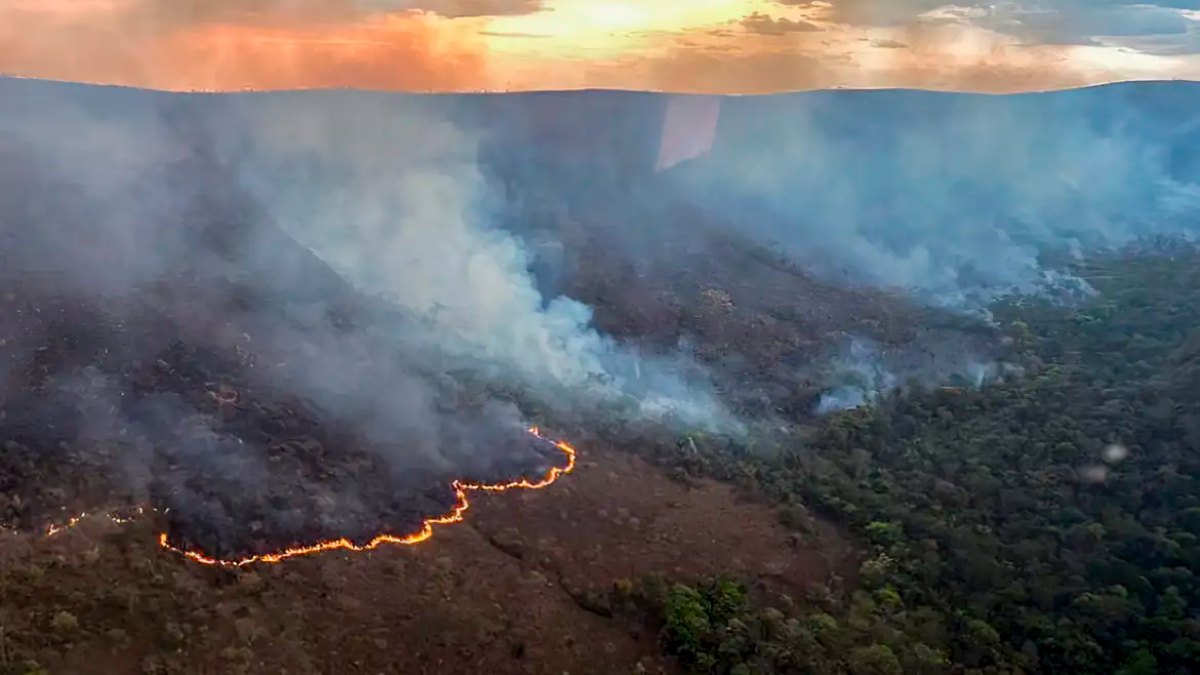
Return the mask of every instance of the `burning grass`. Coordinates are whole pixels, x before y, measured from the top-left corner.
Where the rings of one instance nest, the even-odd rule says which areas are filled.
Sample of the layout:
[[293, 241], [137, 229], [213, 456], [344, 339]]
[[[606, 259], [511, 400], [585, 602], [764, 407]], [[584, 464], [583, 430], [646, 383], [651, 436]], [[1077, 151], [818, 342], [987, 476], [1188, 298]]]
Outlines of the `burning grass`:
[[372, 550], [383, 545], [412, 545], [424, 542], [433, 536], [435, 526], [446, 525], [463, 522], [469, 506], [468, 493], [476, 491], [501, 492], [518, 489], [542, 489], [550, 486], [562, 476], [573, 471], [576, 465], [577, 451], [569, 444], [563, 441], [549, 441], [542, 436], [536, 427], [529, 431], [540, 440], [550, 443], [565, 455], [567, 461], [561, 466], [553, 466], [540, 480], [532, 481], [526, 478], [500, 483], [472, 483], [455, 480], [451, 485], [457, 497], [454, 507], [445, 515], [424, 519], [419, 530], [405, 535], [383, 534], [377, 535], [364, 544], [358, 544], [346, 538], [321, 541], [314, 544], [291, 547], [275, 552], [234, 559], [217, 559], [200, 551], [182, 549], [172, 543], [167, 533], [162, 533], [158, 539], [161, 546], [190, 560], [201, 564], [227, 567], [240, 567], [257, 563], [277, 563], [287, 559], [336, 550], [345, 550], [357, 552]]
[[[535, 490], [547, 488], [576, 468], [577, 454], [575, 448], [565, 441], [553, 441], [543, 436], [537, 427], [529, 429], [529, 433], [541, 442], [552, 446], [564, 455], [565, 463], [550, 468], [540, 479], [521, 478], [499, 483], [477, 483], [455, 480], [450, 484], [456, 496], [456, 501], [452, 509], [443, 515], [423, 519], [420, 528], [407, 534], [377, 534], [365, 543], [357, 543], [345, 537], [322, 540], [315, 543], [289, 546], [274, 551], [237, 558], [217, 558], [200, 549], [183, 547], [176, 544], [168, 532], [159, 533], [158, 541], [160, 546], [193, 562], [218, 567], [243, 567], [258, 563], [278, 563], [288, 559], [338, 550], [357, 552], [373, 550], [384, 545], [415, 545], [426, 541], [433, 537], [435, 527], [463, 522], [470, 506], [468, 492], [506, 492], [512, 490]], [[106, 513], [96, 516], [118, 524], [124, 524], [148, 512], [161, 513], [157, 508], [138, 507], [130, 511]], [[52, 524], [46, 527], [44, 536], [50, 538], [75, 527], [90, 516], [85, 512], [71, 517], [61, 524]]]
[[574, 449], [486, 416], [487, 396], [460, 395], [445, 419], [458, 421], [446, 444], [430, 447], [428, 435], [414, 449], [395, 439], [362, 432], [356, 419], [339, 416], [284, 391], [267, 387], [253, 368], [281, 362], [234, 331], [230, 342], [184, 334], [172, 318], [136, 304], [114, 309], [14, 284], [8, 294], [9, 332], [0, 346], [6, 360], [9, 397], [0, 408], [0, 526], [13, 530], [54, 534], [102, 506], [117, 505], [108, 518], [124, 521], [148, 510], [163, 527], [162, 545], [200, 563], [245, 565], [334, 549], [367, 550], [386, 544], [412, 544], [429, 539], [435, 526], [462, 521], [471, 491], [544, 488], [574, 467]]

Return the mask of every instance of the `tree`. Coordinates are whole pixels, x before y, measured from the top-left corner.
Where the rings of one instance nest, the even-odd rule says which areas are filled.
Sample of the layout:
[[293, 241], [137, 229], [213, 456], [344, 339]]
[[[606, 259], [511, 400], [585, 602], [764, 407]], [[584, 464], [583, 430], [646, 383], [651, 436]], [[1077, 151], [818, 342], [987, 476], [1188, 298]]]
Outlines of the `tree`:
[[848, 660], [849, 671], [854, 675], [903, 675], [904, 671], [900, 661], [889, 646], [882, 644], [874, 644], [869, 646], [856, 648], [851, 653]]

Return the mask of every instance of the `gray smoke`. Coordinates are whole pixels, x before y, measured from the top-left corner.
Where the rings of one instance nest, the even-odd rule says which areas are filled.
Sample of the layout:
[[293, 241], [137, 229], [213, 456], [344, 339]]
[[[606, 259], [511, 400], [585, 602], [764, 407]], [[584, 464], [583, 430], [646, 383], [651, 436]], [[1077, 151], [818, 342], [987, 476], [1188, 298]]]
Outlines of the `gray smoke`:
[[1043, 261], [1048, 252], [1080, 259], [1156, 235], [1196, 236], [1200, 199], [1199, 142], [1182, 109], [1171, 113], [1173, 106], [1195, 109], [1200, 89], [1182, 83], [1105, 88], [1007, 97], [942, 95], [913, 92], [829, 92], [723, 102], [722, 123], [710, 155], [677, 168], [674, 175], [678, 189], [727, 216], [743, 231], [769, 243], [825, 278], [904, 289], [932, 304], [959, 309], [978, 309], [1005, 293], [1053, 290], [1087, 294], [1087, 285]]
[[979, 349], [964, 341], [930, 336], [904, 348], [886, 349], [866, 338], [850, 337], [827, 362], [821, 363], [819, 379], [830, 388], [820, 396], [814, 412], [824, 414], [866, 406], [903, 387], [947, 384], [978, 389], [1007, 374], [1014, 374], [1016, 366], [995, 358], [985, 358]]
[[343, 94], [298, 96], [261, 96], [240, 101], [238, 128], [246, 130], [245, 145], [235, 149], [240, 179], [275, 221], [362, 291], [383, 298], [417, 320], [418, 329], [396, 338], [441, 354], [493, 380], [515, 383], [546, 403], [571, 406], [636, 401], [637, 415], [662, 421], [671, 416], [691, 426], [729, 429], [737, 426], [705, 387], [703, 375], [681, 358], [640, 356], [591, 327], [591, 308], [566, 296], [543, 297], [529, 271], [533, 263], [523, 240], [496, 225], [493, 191], [480, 167], [477, 141], [465, 130], [414, 98]]
[[[117, 499], [163, 507], [188, 543], [221, 555], [334, 536], [363, 537], [385, 529], [412, 532], [422, 517], [446, 508], [450, 476], [484, 480], [538, 470], [557, 460], [523, 431], [529, 423], [503, 387], [539, 392], [541, 382], [557, 382], [562, 390], [547, 393], [564, 405], [594, 400], [575, 388], [587, 374], [605, 374], [600, 360], [616, 347], [586, 327], [586, 313], [564, 300], [544, 311], [531, 287], [516, 239], [473, 227], [466, 219], [474, 191], [467, 158], [451, 142], [439, 142], [437, 120], [418, 124], [382, 152], [352, 162], [354, 134], [338, 139], [335, 117], [315, 131], [351, 145], [319, 147], [300, 133], [314, 119], [267, 106], [276, 128], [297, 134], [293, 153], [263, 116], [246, 115], [218, 99], [31, 83], [26, 96], [0, 97], [0, 270], [9, 299], [0, 320], [5, 380], [0, 383], [1, 425], [13, 445], [0, 456], [6, 475], [45, 509], [59, 507], [44, 468], [60, 465], [116, 484]], [[283, 174], [264, 172], [301, 163], [312, 178], [292, 191]], [[29, 524], [36, 514], [0, 504], [0, 519]], [[391, 150], [413, 170], [385, 168]], [[417, 158], [399, 151], [431, 141]], [[380, 124], [383, 139], [401, 129]], [[448, 319], [437, 315], [438, 301], [449, 307]], [[321, 256], [289, 239], [289, 230]], [[373, 301], [355, 290], [385, 296]]]

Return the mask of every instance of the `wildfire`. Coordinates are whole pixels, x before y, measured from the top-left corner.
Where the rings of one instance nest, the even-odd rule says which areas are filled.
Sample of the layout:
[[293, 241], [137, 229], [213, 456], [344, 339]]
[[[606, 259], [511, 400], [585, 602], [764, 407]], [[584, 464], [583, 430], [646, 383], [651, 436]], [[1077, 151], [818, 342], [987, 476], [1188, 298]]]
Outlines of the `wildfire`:
[[452, 484], [456, 497], [456, 504], [450, 512], [444, 515], [424, 520], [419, 531], [405, 535], [380, 534], [364, 545], [357, 545], [345, 538], [320, 542], [300, 547], [288, 548], [278, 552], [228, 560], [211, 557], [199, 551], [182, 549], [171, 544], [166, 532], [159, 534], [159, 545], [196, 563], [213, 566], [230, 567], [240, 567], [257, 563], [278, 563], [291, 558], [338, 550], [360, 552], [373, 550], [385, 544], [400, 545], [414, 545], [430, 539], [433, 535], [435, 526], [462, 522], [470, 504], [466, 493], [474, 491], [501, 492], [514, 489], [542, 489], [554, 483], [562, 476], [574, 470], [576, 462], [576, 450], [564, 441], [551, 441], [542, 435], [536, 426], [528, 431], [540, 439], [551, 443], [566, 456], [566, 465], [552, 467], [540, 481], [532, 482], [526, 478], [502, 484], [475, 484], [456, 480]]
[[[148, 511], [158, 511], [154, 508], [137, 507], [131, 511], [132, 515], [126, 515], [116, 512], [97, 514], [82, 512], [70, 517], [64, 523], [47, 525], [41, 534], [42, 538], [50, 538], [76, 527], [86, 519], [93, 517], [98, 517], [106, 519], [115, 524], [126, 524], [131, 522]], [[19, 530], [0, 524], [0, 532], [4, 532], [17, 537], [22, 534]]]
[[[91, 515], [85, 511], [72, 517], [67, 521], [60, 525], [53, 524], [48, 526], [45, 531], [44, 535], [47, 539], [74, 527]], [[102, 514], [102, 516], [115, 524], [125, 524], [133, 521], [136, 516], [125, 516], [114, 513]], [[141, 515], [147, 510], [143, 507], [139, 507], [134, 511], [137, 515]]]
[[[160, 533], [158, 540], [161, 547], [194, 562], [206, 565], [225, 567], [241, 567], [257, 563], [278, 563], [290, 558], [337, 550], [360, 552], [373, 550], [385, 544], [400, 545], [414, 545], [430, 539], [433, 535], [435, 526], [462, 522], [470, 504], [466, 493], [474, 491], [501, 492], [516, 489], [543, 489], [556, 482], [560, 477], [573, 471], [576, 465], [577, 450], [565, 441], [553, 441], [542, 435], [536, 426], [527, 430], [536, 437], [551, 444], [566, 456], [565, 465], [552, 467], [540, 480], [533, 482], [526, 478], [501, 484], [478, 484], [455, 480], [452, 485], [456, 495], [456, 504], [448, 514], [424, 520], [419, 531], [405, 535], [380, 534], [364, 545], [357, 545], [344, 538], [238, 559], [220, 559], [209, 556], [200, 551], [183, 549], [172, 544], [166, 532]], [[42, 535], [47, 539], [75, 527], [91, 515], [85, 512], [71, 517], [65, 523], [48, 526]], [[132, 512], [137, 515], [131, 516], [115, 513], [97, 514], [117, 524], [124, 524], [149, 511], [158, 511], [149, 507], [138, 507]]]

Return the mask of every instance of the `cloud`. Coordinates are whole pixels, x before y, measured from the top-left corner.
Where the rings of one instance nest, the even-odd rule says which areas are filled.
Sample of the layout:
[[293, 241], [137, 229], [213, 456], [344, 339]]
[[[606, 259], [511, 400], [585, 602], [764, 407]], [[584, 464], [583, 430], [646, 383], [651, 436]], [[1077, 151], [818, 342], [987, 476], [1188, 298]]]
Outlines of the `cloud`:
[[12, 0], [10, 7], [26, 13], [55, 14], [61, 16], [88, 14], [92, 15], [122, 13], [158, 28], [174, 25], [192, 26], [203, 23], [222, 22], [280, 24], [354, 20], [381, 14], [388, 15], [411, 12], [431, 13], [447, 18], [518, 15], [535, 12], [543, 8], [543, 0]]
[[1057, 45], [1027, 45], [998, 33], [961, 25], [918, 22], [903, 28], [898, 41], [904, 47], [875, 51], [887, 54], [871, 64], [866, 77], [875, 79], [869, 86], [888, 86], [997, 92], [1081, 86], [1089, 82], [1089, 74], [1072, 66], [1068, 49]]
[[623, 88], [635, 81], [640, 88], [685, 93], [725, 93], [748, 94], [835, 87], [896, 87], [997, 93], [1074, 87], [1118, 78], [1121, 71], [1101, 57], [1111, 56], [1099, 46], [1081, 60], [1072, 45], [1029, 45], [1016, 38], [976, 27], [948, 22], [919, 22], [892, 31], [893, 37], [870, 37], [862, 32], [830, 30], [818, 32], [800, 31], [782, 43], [777, 36], [718, 31], [680, 37], [662, 46], [656, 55], [632, 55], [612, 62], [588, 64], [571, 86]]
[[1048, 0], [1041, 2], [994, 2], [979, 0], [948, 2], [941, 0], [834, 0], [832, 4], [797, 0], [778, 0], [779, 4], [806, 8], [822, 19], [849, 25], [899, 27], [922, 23], [954, 22], [984, 28], [1023, 39], [1032, 44], [1056, 44], [1060, 45], [1095, 44], [1097, 37], [1152, 36], [1177, 36], [1179, 40], [1164, 40], [1173, 45], [1165, 48], [1169, 51], [1179, 51], [1178, 47], [1195, 28], [1189, 26], [1186, 10], [1194, 5], [1194, 0], [1167, 0], [1152, 4], [1140, 4], [1118, 0]]
[[618, 86], [619, 79], [628, 78], [631, 68], [650, 89], [697, 93], [736, 93], [745, 94], [766, 93], [790, 89], [808, 89], [832, 86], [836, 82], [833, 71], [821, 60], [795, 51], [768, 51], [744, 53], [727, 53], [709, 48], [677, 47], [661, 57], [628, 62], [622, 67], [595, 69], [589, 73], [589, 86]]
[[905, 24], [913, 20], [922, 13], [946, 4], [941, 0], [832, 0], [832, 2], [814, 2], [810, 0], [776, 0], [781, 5], [805, 8], [818, 13], [823, 18], [841, 23], [859, 25], [875, 25], [880, 26]]
[[1127, 49], [1131, 49], [1144, 54], [1158, 55], [1171, 57], [1180, 56], [1184, 57], [1200, 55], [1200, 29], [1192, 31], [1185, 36], [1162, 36], [1158, 35], [1123, 37], [1112, 38], [1110, 37], [1098, 38], [1097, 41], [1103, 44], [1111, 44]]
[[783, 35], [800, 32], [821, 32], [823, 28], [807, 21], [782, 18], [775, 18], [762, 13], [754, 12], [741, 21], [741, 25], [751, 32], [763, 35]]
[[491, 16], [508, 16], [534, 13], [542, 9], [544, 4], [543, 0], [375, 0], [356, 3], [360, 6], [374, 8], [387, 12], [406, 10], [418, 10], [431, 12], [447, 18]]
[[922, 15], [941, 8], [1002, 13], [1034, 11], [1059, 14], [1070, 17], [1085, 17], [1088, 13], [1127, 9], [1182, 10], [1194, 8], [1195, 0], [1163, 0], [1153, 3], [1137, 3], [1126, 0], [1043, 0], [1039, 2], [995, 2], [991, 0], [959, 0], [951, 2], [944, 0], [831, 0], [827, 2], [814, 2], [810, 0], [775, 0], [779, 5], [808, 8], [831, 20], [849, 24], [884, 26], [910, 23]]
[[1197, 73], [1196, 61], [1177, 57], [1193, 53], [1197, 32], [1180, 11], [1158, 7], [1121, 5], [1114, 3], [1087, 4], [1062, 1], [1036, 5], [969, 2], [951, 5], [920, 0], [886, 4], [848, 0], [837, 4], [788, 2], [806, 8], [806, 15], [820, 21], [859, 21], [859, 25], [835, 24], [828, 33], [858, 34], [872, 49], [851, 49], [856, 68], [844, 76], [852, 86], [907, 87], [998, 92], [1051, 89], [1124, 79], [1177, 77]]
[[486, 30], [478, 34], [485, 36], [507, 38], [521, 39], [540, 38], [549, 38], [550, 36], [543, 34], [523, 32], [490, 31]]
[[1113, 7], [1094, 7], [1071, 10], [1047, 10], [1005, 6], [1001, 5], [980, 14], [972, 20], [973, 24], [1016, 36], [1030, 43], [1049, 44], [1097, 44], [1100, 38], [1128, 38], [1157, 36], [1160, 42], [1171, 45], [1178, 45], [1184, 41], [1189, 31], [1189, 22], [1180, 11], [1152, 5], [1133, 5]]
[[467, 27], [431, 15], [416, 13], [366, 13], [347, 0], [322, 3], [304, 1], [293, 3], [227, 0], [168, 3], [148, 0], [101, 0], [70, 6], [55, 0], [26, 0], [0, 8], [0, 72], [56, 79], [122, 84], [176, 90], [211, 89], [343, 87], [391, 89], [459, 89], [479, 86], [487, 80], [486, 54], [480, 38]]

